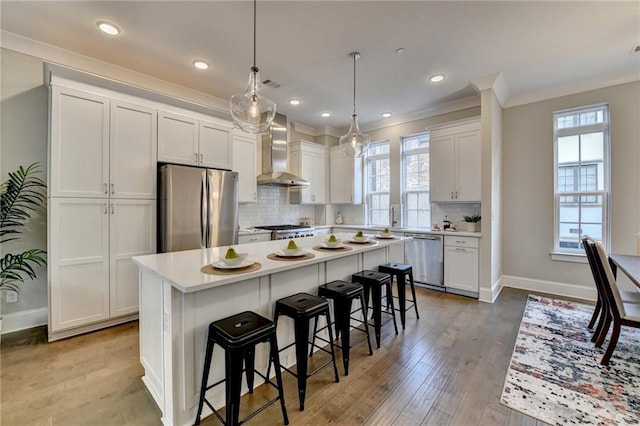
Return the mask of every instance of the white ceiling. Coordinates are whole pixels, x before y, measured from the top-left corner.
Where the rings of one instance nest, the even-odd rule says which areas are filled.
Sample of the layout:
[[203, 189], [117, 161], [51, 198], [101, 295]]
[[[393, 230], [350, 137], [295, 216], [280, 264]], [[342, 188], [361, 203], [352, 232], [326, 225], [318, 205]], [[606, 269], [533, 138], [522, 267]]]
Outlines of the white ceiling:
[[[257, 1], [257, 61], [263, 80], [270, 79], [282, 85], [276, 89], [265, 87], [263, 92], [278, 103], [278, 110], [294, 121], [318, 128], [346, 128], [351, 115], [353, 66], [349, 53], [357, 49], [362, 55], [357, 72], [357, 108], [361, 123], [379, 125], [382, 111], [395, 114], [388, 122], [477, 94], [469, 81], [501, 72], [509, 94], [506, 106], [563, 93], [640, 79], [640, 54], [631, 52], [640, 42], [640, 1], [499, 2], [415, 1]], [[245, 90], [252, 59], [252, 1], [14, 1], [2, 0], [0, 13], [3, 30], [174, 83], [223, 99]], [[96, 20], [108, 20], [123, 29], [119, 37], [107, 37], [96, 29]], [[205, 59], [212, 66], [205, 72], [191, 66], [194, 59]], [[447, 79], [436, 85], [428, 82], [429, 75], [444, 73]], [[303, 102], [295, 108], [287, 103], [293, 97]], [[328, 119], [319, 117], [323, 110], [334, 114]], [[406, 50], [402, 55], [394, 53], [400, 46]]]

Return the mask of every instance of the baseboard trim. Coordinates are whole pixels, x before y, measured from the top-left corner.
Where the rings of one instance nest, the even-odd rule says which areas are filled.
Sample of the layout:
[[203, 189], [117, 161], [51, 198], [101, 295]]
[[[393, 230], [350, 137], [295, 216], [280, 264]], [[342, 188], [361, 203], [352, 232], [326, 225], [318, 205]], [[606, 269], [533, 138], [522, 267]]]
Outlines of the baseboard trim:
[[493, 283], [490, 289], [481, 288], [479, 294], [479, 301], [487, 303], [494, 303], [501, 291], [504, 286], [502, 282], [503, 276], [501, 276], [498, 280]]
[[45, 306], [44, 308], [35, 309], [5, 314], [2, 315], [2, 329], [0, 335], [37, 327], [48, 324], [48, 310]]
[[597, 297], [595, 286], [583, 286], [558, 282], [539, 280], [513, 276], [503, 275], [501, 278], [501, 286], [546, 293], [559, 296], [564, 296], [591, 301], [595, 301]]

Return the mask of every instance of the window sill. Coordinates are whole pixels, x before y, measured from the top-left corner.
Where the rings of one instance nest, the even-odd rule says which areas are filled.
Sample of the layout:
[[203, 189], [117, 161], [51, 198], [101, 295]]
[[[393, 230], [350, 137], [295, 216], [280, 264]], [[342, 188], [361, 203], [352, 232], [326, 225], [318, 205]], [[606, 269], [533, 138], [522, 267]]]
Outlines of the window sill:
[[551, 260], [556, 261], [566, 262], [579, 263], [588, 263], [588, 261], [585, 254], [577, 254], [561, 252], [550, 252]]

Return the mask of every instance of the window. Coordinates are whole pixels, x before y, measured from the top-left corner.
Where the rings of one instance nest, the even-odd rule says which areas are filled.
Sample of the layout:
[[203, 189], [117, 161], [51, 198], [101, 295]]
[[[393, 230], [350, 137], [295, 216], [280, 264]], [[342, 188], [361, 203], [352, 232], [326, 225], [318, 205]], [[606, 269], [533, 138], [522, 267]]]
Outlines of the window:
[[607, 218], [607, 206], [609, 186], [609, 122], [608, 105], [597, 105], [578, 109], [566, 110], [554, 113], [555, 237], [554, 251], [571, 254], [584, 254], [581, 239], [585, 234], [606, 244], [608, 227]]
[[430, 227], [431, 223], [430, 214], [429, 187], [429, 134], [425, 133], [402, 138], [402, 195], [404, 216], [403, 221], [404, 226], [409, 227]]
[[390, 144], [389, 141], [370, 143], [366, 163], [367, 189], [367, 208], [368, 224], [372, 225], [389, 226], [390, 192], [390, 176], [389, 153]]

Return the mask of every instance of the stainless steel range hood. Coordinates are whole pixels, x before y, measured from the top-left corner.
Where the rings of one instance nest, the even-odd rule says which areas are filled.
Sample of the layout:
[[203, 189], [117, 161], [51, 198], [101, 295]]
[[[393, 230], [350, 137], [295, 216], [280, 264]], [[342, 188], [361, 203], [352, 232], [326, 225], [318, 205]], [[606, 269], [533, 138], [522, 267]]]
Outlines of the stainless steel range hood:
[[307, 187], [309, 182], [287, 171], [287, 151], [288, 131], [287, 118], [282, 114], [276, 114], [274, 119], [270, 127], [266, 132], [262, 134], [262, 174], [257, 177], [257, 185], [264, 185], [281, 186], [292, 187]]

